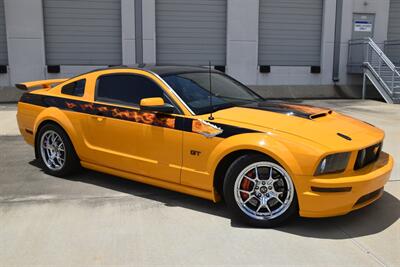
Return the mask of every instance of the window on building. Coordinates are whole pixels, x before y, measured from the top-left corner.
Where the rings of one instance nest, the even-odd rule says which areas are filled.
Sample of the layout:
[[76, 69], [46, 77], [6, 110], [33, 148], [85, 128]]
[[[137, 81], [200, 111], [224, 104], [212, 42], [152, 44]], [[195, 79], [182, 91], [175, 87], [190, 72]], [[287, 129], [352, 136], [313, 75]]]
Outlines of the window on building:
[[64, 94], [76, 96], [83, 96], [84, 94], [86, 80], [84, 79], [82, 79], [68, 84], [62, 87], [61, 93]]
[[149, 79], [145, 77], [137, 75], [125, 74], [114, 74], [112, 75], [104, 75], [99, 77], [97, 82], [96, 99], [100, 101], [119, 104], [139, 106], [141, 99], [146, 98], [155, 97], [159, 97], [163, 98], [166, 103], [171, 103], [162, 89], [155, 83]]

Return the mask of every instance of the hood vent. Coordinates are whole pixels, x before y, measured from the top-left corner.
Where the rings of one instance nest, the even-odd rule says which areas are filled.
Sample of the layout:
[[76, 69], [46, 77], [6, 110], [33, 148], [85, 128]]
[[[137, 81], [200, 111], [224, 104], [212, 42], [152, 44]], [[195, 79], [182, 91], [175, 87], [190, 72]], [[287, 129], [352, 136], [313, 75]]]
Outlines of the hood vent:
[[332, 114], [332, 111], [330, 110], [327, 112], [325, 112], [313, 114], [309, 116], [309, 119], [316, 119], [318, 118], [327, 116], [328, 114]]
[[341, 133], [337, 133], [337, 135], [349, 141], [353, 140], [352, 139], [352, 138], [346, 135]]

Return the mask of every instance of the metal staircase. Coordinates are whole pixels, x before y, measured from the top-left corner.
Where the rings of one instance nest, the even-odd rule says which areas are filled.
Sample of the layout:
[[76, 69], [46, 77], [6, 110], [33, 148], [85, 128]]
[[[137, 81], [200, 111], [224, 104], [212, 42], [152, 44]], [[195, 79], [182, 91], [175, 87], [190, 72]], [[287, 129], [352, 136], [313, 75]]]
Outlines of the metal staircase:
[[[362, 53], [363, 92], [362, 90], [363, 99], [365, 98], [367, 78], [372, 83], [388, 104], [389, 103], [400, 103], [400, 69], [396, 67], [375, 42], [370, 37], [362, 40], [351, 40], [349, 43], [349, 59], [351, 59], [350, 55], [350, 51], [355, 49], [358, 53]], [[354, 69], [355, 64], [349, 65]], [[359, 46], [362, 45], [362, 50], [359, 50]]]

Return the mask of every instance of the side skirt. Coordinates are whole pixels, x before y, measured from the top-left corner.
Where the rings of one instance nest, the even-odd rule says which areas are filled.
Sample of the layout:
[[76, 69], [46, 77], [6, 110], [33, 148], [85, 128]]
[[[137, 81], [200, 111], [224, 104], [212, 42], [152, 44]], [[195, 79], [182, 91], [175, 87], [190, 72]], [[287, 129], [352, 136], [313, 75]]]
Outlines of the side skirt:
[[82, 167], [96, 171], [124, 178], [130, 180], [143, 183], [162, 188], [186, 194], [191, 195], [205, 199], [215, 201], [215, 197], [213, 191], [207, 191], [174, 183], [135, 174], [119, 170], [106, 167], [91, 163], [82, 161], [81, 162]]

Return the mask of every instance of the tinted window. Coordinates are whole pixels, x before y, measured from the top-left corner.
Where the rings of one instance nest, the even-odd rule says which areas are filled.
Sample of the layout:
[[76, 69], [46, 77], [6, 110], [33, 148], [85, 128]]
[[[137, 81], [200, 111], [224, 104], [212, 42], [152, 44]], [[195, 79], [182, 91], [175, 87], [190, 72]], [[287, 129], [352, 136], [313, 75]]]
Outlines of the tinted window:
[[97, 94], [96, 99], [100, 101], [124, 104], [130, 104], [139, 105], [141, 99], [145, 98], [154, 97], [159, 97], [163, 98], [166, 103], [170, 103], [163, 91], [159, 86], [149, 79], [145, 77], [136, 75], [130, 75], [118, 74], [116, 75], [105, 75], [98, 78], [97, 85]]
[[68, 84], [62, 87], [61, 93], [64, 94], [72, 95], [77, 96], [82, 96], [84, 95], [85, 85], [86, 80], [84, 79], [82, 79]]

